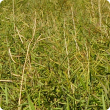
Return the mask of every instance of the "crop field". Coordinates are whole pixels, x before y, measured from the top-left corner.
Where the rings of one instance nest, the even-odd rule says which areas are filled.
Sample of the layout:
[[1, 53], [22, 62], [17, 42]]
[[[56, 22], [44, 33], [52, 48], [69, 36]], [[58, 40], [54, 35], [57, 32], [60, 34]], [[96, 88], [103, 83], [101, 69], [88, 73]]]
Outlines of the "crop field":
[[4, 110], [107, 110], [110, 106], [110, 5], [108, 1], [104, 0], [3, 0], [0, 4], [0, 107]]

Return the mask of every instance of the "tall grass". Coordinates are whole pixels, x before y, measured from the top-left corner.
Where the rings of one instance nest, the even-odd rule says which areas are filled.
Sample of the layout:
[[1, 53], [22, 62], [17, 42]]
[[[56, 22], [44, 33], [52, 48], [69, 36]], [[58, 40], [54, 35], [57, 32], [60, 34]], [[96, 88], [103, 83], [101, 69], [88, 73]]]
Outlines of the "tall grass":
[[110, 105], [110, 64], [109, 59], [110, 61], [110, 31], [109, 33], [110, 24], [109, 3], [103, 0], [92, 1], [94, 0], [9, 0], [4, 0], [0, 5], [0, 94], [0, 106], [5, 110], [89, 110], [93, 109], [95, 110], [102, 109], [106, 110]]

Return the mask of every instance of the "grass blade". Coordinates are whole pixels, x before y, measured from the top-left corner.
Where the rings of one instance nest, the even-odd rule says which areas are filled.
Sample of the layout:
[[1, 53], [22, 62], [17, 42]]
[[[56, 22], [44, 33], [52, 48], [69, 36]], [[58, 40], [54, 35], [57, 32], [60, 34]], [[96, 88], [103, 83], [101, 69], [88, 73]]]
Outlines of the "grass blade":
[[103, 110], [106, 110], [106, 108], [104, 96], [103, 91], [102, 93], [102, 100], [103, 106]]
[[69, 106], [69, 102], [67, 97], [67, 110], [70, 110]]
[[33, 103], [30, 98], [29, 94], [27, 94], [28, 101], [29, 105], [29, 109], [31, 110], [35, 110], [34, 104]]
[[5, 85], [5, 91], [6, 101], [7, 106], [8, 104], [8, 93], [7, 86], [7, 82]]
[[1, 94], [0, 101], [0, 110], [2, 110], [2, 96]]

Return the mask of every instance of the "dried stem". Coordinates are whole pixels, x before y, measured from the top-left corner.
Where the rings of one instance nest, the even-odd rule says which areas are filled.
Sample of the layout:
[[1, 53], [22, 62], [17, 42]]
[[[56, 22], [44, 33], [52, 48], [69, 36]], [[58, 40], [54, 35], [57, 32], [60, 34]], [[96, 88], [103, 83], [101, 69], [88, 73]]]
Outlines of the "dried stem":
[[76, 37], [77, 35], [75, 23], [73, 11], [73, 8], [71, 6], [72, 18], [73, 24], [75, 35], [74, 34], [73, 38], [76, 44], [76, 51], [77, 49], [80, 53], [80, 51], [77, 41]]
[[70, 78], [70, 69], [69, 60], [68, 53], [68, 49], [66, 40], [65, 31], [65, 18], [64, 20], [64, 35], [65, 45], [67, 57], [68, 65], [68, 78]]
[[102, 17], [101, 14], [101, 7], [100, 0], [98, 0], [98, 4], [99, 14], [99, 24], [101, 30], [101, 28]]
[[13, 17], [14, 29], [14, 34], [15, 32], [15, 17], [14, 6], [14, 2], [15, 4], [14, 0], [13, 1]]
[[[36, 27], [36, 13], [35, 11], [35, 15], [34, 24], [33, 31], [32, 38], [28, 45], [26, 56], [25, 61], [23, 68], [21, 81], [20, 90], [19, 98], [18, 105], [22, 104], [21, 103], [21, 95], [23, 87], [24, 74], [26, 66], [26, 64], [28, 60], [29, 56], [28, 58], [29, 55], [30, 47], [35, 35]], [[21, 110], [21, 107], [18, 107], [18, 110]]]

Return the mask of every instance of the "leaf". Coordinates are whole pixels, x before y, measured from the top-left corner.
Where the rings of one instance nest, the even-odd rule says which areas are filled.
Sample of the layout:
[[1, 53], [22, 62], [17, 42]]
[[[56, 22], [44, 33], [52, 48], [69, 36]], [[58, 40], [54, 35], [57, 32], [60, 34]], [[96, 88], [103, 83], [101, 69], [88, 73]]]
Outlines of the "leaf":
[[7, 106], [8, 104], [8, 89], [7, 91], [8, 87], [7, 89], [7, 84], [5, 84], [5, 90], [6, 102]]
[[1, 94], [0, 101], [0, 110], [2, 110], [2, 96]]
[[33, 103], [30, 98], [31, 97], [27, 94], [28, 101], [29, 105], [29, 109], [31, 110], [35, 110], [34, 104]]
[[102, 92], [102, 100], [103, 106], [103, 110], [106, 110], [105, 99], [104, 98], [104, 94]]
[[67, 97], [67, 110], [70, 110], [69, 106], [69, 102]]

